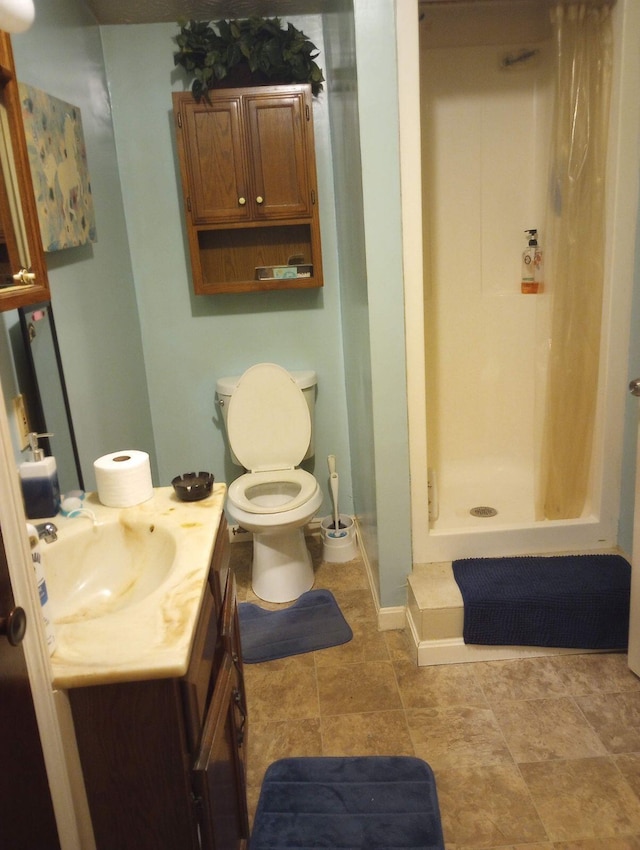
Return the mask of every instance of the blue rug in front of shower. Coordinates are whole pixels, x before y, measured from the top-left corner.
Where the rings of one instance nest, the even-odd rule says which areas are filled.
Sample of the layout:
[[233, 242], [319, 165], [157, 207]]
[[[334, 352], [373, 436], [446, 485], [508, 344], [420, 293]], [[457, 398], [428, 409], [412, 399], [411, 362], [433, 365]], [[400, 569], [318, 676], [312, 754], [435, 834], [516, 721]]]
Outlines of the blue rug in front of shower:
[[463, 635], [465, 643], [487, 645], [507, 645], [610, 650], [627, 650], [631, 567], [621, 555], [601, 555], [531, 556], [504, 558], [474, 558], [453, 561], [454, 576], [463, 597], [464, 609]]
[[293, 605], [285, 609], [266, 610], [253, 603], [239, 603], [240, 635], [244, 662], [249, 663], [258, 663], [327, 648], [348, 642], [352, 637], [352, 631], [345, 619], [332, 593], [323, 589], [308, 591], [300, 596]]
[[283, 759], [270, 765], [265, 775], [256, 812], [249, 848], [253, 850], [307, 850], [311, 848], [325, 848], [333, 850], [445, 850], [435, 780], [431, 767], [419, 758], [394, 756], [369, 756], [365, 757], [304, 757]]

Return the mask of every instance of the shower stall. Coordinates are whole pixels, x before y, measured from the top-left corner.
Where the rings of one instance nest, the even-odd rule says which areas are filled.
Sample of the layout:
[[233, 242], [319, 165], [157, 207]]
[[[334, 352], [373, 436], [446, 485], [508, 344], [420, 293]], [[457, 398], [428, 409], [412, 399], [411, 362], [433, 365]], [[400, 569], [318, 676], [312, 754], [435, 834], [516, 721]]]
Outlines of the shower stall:
[[[404, 60], [400, 72], [400, 117], [402, 153], [413, 553], [414, 565], [466, 557], [601, 549], [616, 545], [635, 229], [637, 217], [639, 63], [635, 57], [640, 16], [634, 0], [618, 0], [611, 12], [613, 66], [608, 140], [602, 306], [598, 307], [600, 355], [592, 373], [595, 413], [592, 433], [588, 433], [589, 458], [581, 470], [586, 494], [572, 516], [556, 518], [545, 509], [541, 489], [550, 342], [550, 296], [543, 281], [537, 294], [522, 294], [522, 255], [530, 229], [538, 230], [539, 246], [547, 257], [549, 185], [553, 159], [551, 142], [556, 91], [557, 51], [549, 4], [535, 0], [469, 0], [458, 2], [423, 1], [398, 5], [398, 49]], [[571, 449], [575, 425], [567, 422], [565, 442]]]

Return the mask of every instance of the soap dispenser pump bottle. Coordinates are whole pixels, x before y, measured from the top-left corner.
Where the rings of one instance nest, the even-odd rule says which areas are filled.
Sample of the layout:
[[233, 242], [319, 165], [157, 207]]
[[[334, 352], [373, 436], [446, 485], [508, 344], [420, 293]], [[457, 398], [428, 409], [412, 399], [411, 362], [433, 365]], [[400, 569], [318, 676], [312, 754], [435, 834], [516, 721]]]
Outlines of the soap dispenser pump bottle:
[[542, 290], [542, 282], [543, 278], [542, 267], [542, 252], [538, 244], [538, 234], [536, 229], [531, 229], [524, 231], [528, 236], [528, 244], [522, 255], [521, 294], [536, 294]]
[[55, 458], [51, 456], [45, 456], [43, 450], [38, 445], [38, 438], [54, 436], [48, 433], [40, 434], [32, 432], [28, 435], [30, 455], [29, 459], [20, 464], [19, 469], [26, 516], [30, 519], [35, 519], [55, 516], [60, 508], [60, 491]]

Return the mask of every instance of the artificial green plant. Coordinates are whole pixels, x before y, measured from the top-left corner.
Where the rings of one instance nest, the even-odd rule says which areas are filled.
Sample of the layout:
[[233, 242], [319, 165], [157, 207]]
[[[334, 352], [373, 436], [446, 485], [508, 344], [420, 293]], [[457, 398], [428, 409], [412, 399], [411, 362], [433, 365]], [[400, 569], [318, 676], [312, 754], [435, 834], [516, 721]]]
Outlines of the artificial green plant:
[[197, 101], [201, 100], [220, 81], [225, 80], [232, 70], [244, 67], [264, 81], [278, 84], [291, 83], [310, 83], [314, 96], [322, 90], [323, 73], [314, 60], [320, 53], [307, 36], [290, 23], [284, 29], [279, 18], [252, 18], [235, 20], [221, 20], [216, 22], [192, 21], [180, 24], [180, 34], [174, 37], [179, 49], [174, 55], [174, 64], [182, 66], [192, 78], [191, 90]]

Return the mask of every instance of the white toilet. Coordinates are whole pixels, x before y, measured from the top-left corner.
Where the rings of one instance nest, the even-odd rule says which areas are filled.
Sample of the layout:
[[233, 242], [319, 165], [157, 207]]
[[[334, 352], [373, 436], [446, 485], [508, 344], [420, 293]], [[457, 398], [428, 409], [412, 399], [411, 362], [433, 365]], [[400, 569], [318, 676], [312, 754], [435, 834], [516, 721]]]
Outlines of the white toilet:
[[312, 587], [314, 579], [311, 557], [305, 542], [304, 527], [314, 517], [322, 502], [322, 493], [314, 476], [296, 467], [305, 458], [313, 454], [312, 423], [316, 377], [314, 372], [290, 373], [276, 364], [262, 363], [251, 367], [239, 378], [220, 378], [217, 383], [217, 393], [222, 409], [233, 460], [249, 470], [229, 485], [227, 509], [240, 526], [253, 533], [252, 587], [258, 597], [269, 602], [292, 602]]

